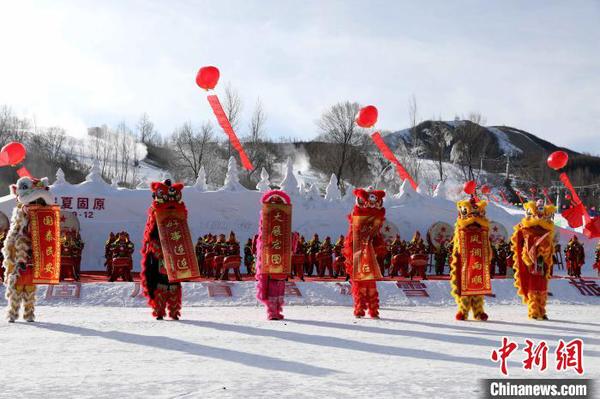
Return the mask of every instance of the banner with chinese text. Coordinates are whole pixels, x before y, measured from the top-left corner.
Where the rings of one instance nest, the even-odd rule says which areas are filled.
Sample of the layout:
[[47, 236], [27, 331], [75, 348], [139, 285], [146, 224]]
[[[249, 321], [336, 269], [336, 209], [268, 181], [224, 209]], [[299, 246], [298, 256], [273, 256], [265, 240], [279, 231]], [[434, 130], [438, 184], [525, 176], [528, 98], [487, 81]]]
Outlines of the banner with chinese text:
[[61, 246], [60, 241], [60, 209], [58, 206], [28, 205], [27, 210], [30, 220], [30, 228], [32, 248], [33, 274], [33, 284], [59, 284], [61, 262], [60, 251]]
[[490, 267], [491, 256], [490, 251], [488, 230], [481, 228], [471, 228], [459, 229], [459, 237], [461, 268], [461, 291], [460, 295], [467, 296], [491, 294]]
[[292, 206], [288, 204], [282, 204], [264, 203], [262, 207], [262, 248], [261, 259], [262, 263], [261, 270], [263, 274], [285, 278], [291, 273], [291, 239], [292, 217]]
[[376, 251], [373, 246], [373, 239], [375, 235], [379, 233], [380, 228], [382, 224], [382, 219], [372, 216], [352, 216], [353, 250], [353, 281], [382, 280], [381, 271], [377, 261]]
[[176, 209], [156, 210], [156, 221], [159, 233], [160, 241], [169, 281], [172, 283], [190, 280], [200, 276], [199, 269], [185, 213], [183, 210]]

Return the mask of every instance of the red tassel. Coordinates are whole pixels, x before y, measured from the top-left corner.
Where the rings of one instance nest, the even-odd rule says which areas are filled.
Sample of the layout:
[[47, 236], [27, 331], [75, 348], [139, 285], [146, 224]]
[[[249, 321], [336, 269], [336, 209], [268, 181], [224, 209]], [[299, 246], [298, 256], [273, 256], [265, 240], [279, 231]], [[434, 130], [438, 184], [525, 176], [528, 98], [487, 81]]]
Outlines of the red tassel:
[[585, 225], [584, 230], [584, 235], [589, 238], [591, 239], [596, 238], [600, 238], [600, 216], [595, 216], [597, 217], [592, 218], [592, 220]]
[[[567, 175], [564, 172], [559, 175], [560, 179], [570, 192], [572, 198], [572, 202], [574, 206], [580, 209], [578, 212], [580, 211], [587, 224], [592, 220], [576, 191], [572, 185]], [[581, 226], [583, 224], [579, 224], [577, 227]]]
[[570, 227], [573, 228], [577, 228], [583, 226], [583, 217], [586, 212], [584, 207], [582, 203], [573, 206], [569, 208], [562, 212], [562, 216], [567, 220]]
[[219, 100], [216, 95], [208, 95], [207, 98], [210, 105], [211, 106], [219, 124], [228, 136], [231, 143], [234, 148], [238, 153], [243, 167], [248, 170], [254, 170], [252, 163], [245, 152], [225, 113]]
[[16, 171], [19, 177], [32, 177], [32, 176], [25, 166], [23, 166]]
[[374, 132], [371, 136], [373, 140], [377, 146], [384, 157], [389, 161], [395, 165], [398, 174], [402, 180], [408, 179], [412, 187], [416, 190], [418, 186], [410, 175], [403, 166], [397, 159], [389, 147], [385, 143], [379, 132]]

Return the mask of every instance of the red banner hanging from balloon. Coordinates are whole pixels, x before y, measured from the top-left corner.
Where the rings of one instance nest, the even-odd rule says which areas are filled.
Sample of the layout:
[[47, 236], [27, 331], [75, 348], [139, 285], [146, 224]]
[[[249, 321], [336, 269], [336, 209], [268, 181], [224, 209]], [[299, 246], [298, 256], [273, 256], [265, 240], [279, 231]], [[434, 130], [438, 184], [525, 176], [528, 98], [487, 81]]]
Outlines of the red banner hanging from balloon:
[[[573, 186], [572, 185], [567, 175], [564, 172], [559, 175], [560, 179], [565, 186], [569, 190], [571, 194], [573, 207], [577, 209], [577, 213], [581, 213], [587, 224], [592, 220], [590, 216]], [[580, 223], [577, 227], [581, 226]]]
[[244, 150], [226, 115], [218, 98], [216, 95], [208, 95], [207, 98], [210, 105], [220, 126], [228, 136], [231, 143], [234, 148], [238, 153], [242, 164], [244, 168], [250, 171], [254, 169], [253, 165]]
[[416, 190], [418, 186], [410, 175], [403, 166], [397, 159], [389, 147], [385, 143], [379, 132], [374, 132], [371, 136], [373, 140], [377, 146], [384, 157], [389, 161], [394, 164], [399, 175], [402, 180], [408, 180], [412, 187]]
[[28, 170], [25, 166], [23, 166], [17, 170], [17, 173], [19, 177], [32, 177], [31, 173]]

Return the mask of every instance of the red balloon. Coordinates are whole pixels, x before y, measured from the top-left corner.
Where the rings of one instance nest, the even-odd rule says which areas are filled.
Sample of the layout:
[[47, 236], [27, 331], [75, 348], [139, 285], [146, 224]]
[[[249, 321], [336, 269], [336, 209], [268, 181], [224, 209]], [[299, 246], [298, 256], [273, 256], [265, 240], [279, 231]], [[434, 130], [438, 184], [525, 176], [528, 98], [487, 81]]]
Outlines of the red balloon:
[[197, 74], [196, 78], [196, 82], [198, 86], [206, 90], [210, 90], [215, 88], [218, 82], [220, 75], [219, 68], [212, 66], [206, 66], [201, 68], [200, 68]]
[[473, 180], [469, 181], [467, 181], [464, 185], [463, 189], [465, 193], [469, 195], [473, 195], [475, 193], [476, 187], [476, 182]]
[[482, 194], [486, 194], [484, 195], [490, 194], [491, 190], [489, 186], [487, 185], [483, 185], [481, 188], [481, 190]]
[[550, 155], [547, 160], [547, 163], [549, 167], [555, 170], [559, 170], [563, 168], [567, 164], [568, 160], [568, 155], [566, 152], [562, 151], [556, 151], [551, 154]]
[[22, 143], [16, 142], [10, 142], [3, 147], [0, 151], [0, 166], [8, 166], [6, 165], [14, 166], [20, 163], [24, 160], [26, 155], [26, 150]]
[[361, 127], [365, 128], [369, 128], [375, 125], [377, 121], [378, 117], [378, 111], [376, 107], [372, 105], [368, 105], [360, 109], [356, 119], [356, 123]]

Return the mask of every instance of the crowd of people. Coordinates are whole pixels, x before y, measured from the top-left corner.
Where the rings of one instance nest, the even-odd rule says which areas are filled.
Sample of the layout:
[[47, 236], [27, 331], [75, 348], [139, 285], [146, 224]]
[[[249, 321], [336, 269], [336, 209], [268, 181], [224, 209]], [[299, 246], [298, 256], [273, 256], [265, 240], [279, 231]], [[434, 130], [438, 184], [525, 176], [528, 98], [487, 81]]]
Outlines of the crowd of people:
[[132, 271], [133, 269], [133, 262], [132, 257], [135, 247], [133, 243], [130, 239], [129, 234], [125, 231], [115, 233], [111, 232], [105, 244], [105, 266], [109, 282], [117, 281], [120, 277], [124, 281], [133, 281]]
[[[239, 242], [236, 237], [235, 233], [231, 231], [226, 239], [225, 234], [207, 234], [198, 238], [195, 248], [196, 257], [199, 265], [200, 275], [204, 277], [225, 280], [229, 280], [230, 270], [232, 270], [237, 281], [242, 281], [241, 269], [242, 259], [240, 253], [241, 247]], [[249, 239], [244, 250], [244, 262], [250, 276], [253, 274], [253, 264], [254, 258], [252, 250], [247, 251], [247, 247], [252, 245], [252, 239]]]
[[[427, 279], [428, 275], [443, 276], [448, 274], [451, 260], [453, 245], [452, 240], [436, 243], [423, 239], [417, 230], [411, 240], [404, 240], [398, 235], [389, 243], [375, 249], [382, 276]], [[207, 234], [198, 238], [195, 251], [202, 277], [224, 280], [229, 280], [231, 272], [237, 281], [242, 280], [241, 265], [245, 267], [247, 276], [255, 275], [256, 237], [248, 238], [241, 253], [242, 248], [233, 230], [228, 237], [224, 234]], [[308, 241], [304, 236], [295, 231], [292, 236], [292, 271], [289, 278], [304, 281], [306, 277], [331, 278], [347, 278], [344, 266], [345, 259], [342, 253], [345, 237], [341, 234], [334, 243], [329, 235], [322, 240], [316, 232]], [[105, 246], [105, 267], [109, 281], [133, 281], [132, 273], [133, 267], [132, 256], [135, 248], [126, 231], [115, 233], [111, 232]], [[79, 280], [81, 257], [84, 245], [79, 233], [64, 232], [61, 238], [61, 256], [63, 264], [61, 278]], [[563, 251], [568, 276], [581, 278], [581, 269], [585, 262], [585, 253], [583, 245], [574, 235], [562, 252], [560, 244], [555, 244], [554, 265], [561, 264]], [[490, 271], [491, 276], [505, 276], [513, 264], [513, 254], [510, 243], [502, 238], [492, 243], [492, 261]], [[594, 268], [600, 273], [600, 241], [596, 247]], [[0, 249], [5, 235], [0, 231]]]
[[[416, 278], [425, 279], [432, 275], [444, 276], [449, 274], [449, 265], [451, 261], [453, 246], [452, 240], [434, 243], [429, 239], [423, 239], [420, 232], [416, 231], [411, 240], [403, 240], [398, 234], [390, 242], [375, 248], [382, 275], [388, 277]], [[207, 234], [198, 238], [196, 245], [196, 254], [202, 277], [228, 280], [232, 271], [237, 280], [242, 280], [241, 265], [245, 267], [247, 277], [255, 275], [256, 237], [248, 238], [243, 249], [234, 232], [230, 232], [228, 237], [224, 234]], [[340, 235], [335, 242], [328, 235], [322, 240], [317, 232], [308, 240], [297, 232], [292, 232], [292, 268], [289, 278], [305, 281], [305, 277], [333, 278], [347, 278], [344, 266], [345, 259], [342, 253], [345, 239], [344, 235]], [[492, 243], [492, 260], [490, 270], [491, 276], [506, 276], [513, 264], [513, 255], [510, 242], [501, 238]], [[583, 247], [575, 235], [564, 250], [567, 269], [569, 276], [580, 277], [585, 258]], [[555, 265], [562, 263], [561, 248], [557, 243], [555, 250]], [[600, 242], [596, 250], [596, 267], [600, 274]]]

